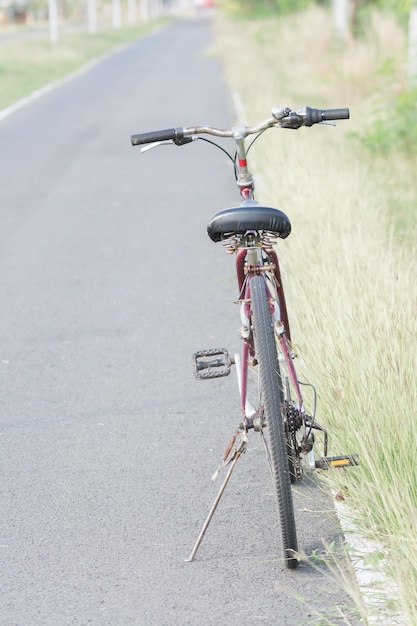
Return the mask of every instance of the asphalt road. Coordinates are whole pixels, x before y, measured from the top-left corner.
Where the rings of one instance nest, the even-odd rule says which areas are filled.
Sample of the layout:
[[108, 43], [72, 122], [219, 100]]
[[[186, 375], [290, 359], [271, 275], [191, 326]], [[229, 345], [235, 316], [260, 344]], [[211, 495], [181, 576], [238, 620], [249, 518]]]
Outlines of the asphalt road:
[[[345, 624], [338, 611], [349, 603], [335, 576], [303, 563], [296, 572], [282, 567], [273, 493], [260, 443], [255, 437], [245, 458], [240, 462], [194, 563], [185, 563], [217, 490], [209, 480], [239, 419], [235, 378], [204, 382], [193, 380], [191, 352], [205, 347], [237, 347], [238, 323], [232, 259], [205, 235], [206, 222], [214, 212], [237, 202], [231, 167], [223, 155], [200, 141], [190, 146], [161, 148], [144, 155], [130, 146], [129, 134], [158, 128], [203, 123], [229, 127], [233, 118], [231, 100], [216, 59], [209, 53], [211, 38], [206, 18], [185, 20], [134, 43], [0, 122], [0, 440], [1, 452], [0, 623], [5, 626], [60, 625], [215, 626]], [[322, 539], [330, 543], [340, 537], [331, 503], [319, 487], [307, 481], [295, 493], [299, 541], [306, 553], [322, 553]]]

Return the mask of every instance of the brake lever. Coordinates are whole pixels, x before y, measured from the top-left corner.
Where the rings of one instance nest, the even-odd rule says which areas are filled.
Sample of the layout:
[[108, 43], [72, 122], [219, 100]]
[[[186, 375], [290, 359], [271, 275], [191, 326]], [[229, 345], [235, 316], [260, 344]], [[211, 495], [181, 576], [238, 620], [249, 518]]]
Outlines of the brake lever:
[[146, 145], [141, 148], [140, 151], [142, 154], [152, 149], [165, 145], [174, 145], [181, 146], [191, 142], [194, 140], [198, 139], [198, 137], [183, 137], [182, 139], [178, 139], [163, 141], [154, 142]]
[[163, 145], [173, 145], [173, 140], [168, 140], [170, 141], [160, 141], [149, 144], [146, 145], [141, 148], [140, 151], [142, 154], [148, 151]]

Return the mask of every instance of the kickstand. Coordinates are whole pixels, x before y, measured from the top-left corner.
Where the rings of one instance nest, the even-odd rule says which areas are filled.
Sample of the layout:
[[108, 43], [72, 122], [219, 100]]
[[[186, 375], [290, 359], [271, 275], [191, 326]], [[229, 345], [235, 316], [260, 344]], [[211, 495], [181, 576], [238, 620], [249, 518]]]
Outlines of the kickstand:
[[226, 462], [227, 458], [236, 439], [236, 435], [233, 436], [229, 444], [223, 457], [223, 463], [213, 476], [213, 480], [215, 480], [219, 472], [224, 466], [228, 465], [230, 466], [225, 477], [204, 524], [189, 558], [185, 562], [192, 562], [194, 559], [200, 545], [223, 494], [236, 464], [239, 459], [246, 451], [247, 445], [249, 441], [246, 431], [239, 431], [240, 440], [235, 449], [232, 457]]

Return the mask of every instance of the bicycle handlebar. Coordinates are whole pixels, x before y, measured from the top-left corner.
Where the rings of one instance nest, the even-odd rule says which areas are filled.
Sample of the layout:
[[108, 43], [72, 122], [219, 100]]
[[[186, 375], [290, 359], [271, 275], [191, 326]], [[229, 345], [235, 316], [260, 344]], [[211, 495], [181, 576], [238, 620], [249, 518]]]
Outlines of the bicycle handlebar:
[[264, 121], [257, 125], [248, 127], [236, 127], [229, 129], [220, 129], [207, 126], [181, 127], [154, 131], [131, 135], [131, 142], [133, 146], [172, 140], [177, 146], [191, 141], [191, 135], [208, 134], [220, 137], [233, 137], [237, 135], [243, 137], [260, 132], [271, 127], [276, 127], [296, 129], [302, 126], [311, 127], [313, 124], [336, 120], [349, 119], [350, 115], [348, 108], [328, 109], [316, 109], [309, 107], [305, 107], [295, 112], [288, 108], [284, 108], [277, 106], [272, 109], [272, 117]]

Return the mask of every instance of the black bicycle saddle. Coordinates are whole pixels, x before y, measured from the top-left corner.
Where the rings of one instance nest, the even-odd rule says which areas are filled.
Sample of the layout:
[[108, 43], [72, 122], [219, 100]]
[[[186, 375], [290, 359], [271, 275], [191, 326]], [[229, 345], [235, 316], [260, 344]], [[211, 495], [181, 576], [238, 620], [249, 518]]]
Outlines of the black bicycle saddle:
[[207, 232], [212, 241], [218, 242], [235, 234], [244, 234], [248, 231], [268, 231], [274, 233], [279, 237], [283, 239], [287, 237], [291, 231], [291, 224], [289, 218], [280, 210], [263, 206], [253, 200], [242, 201], [241, 206], [225, 209], [215, 214], [211, 219], [207, 227]]

